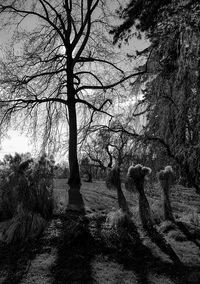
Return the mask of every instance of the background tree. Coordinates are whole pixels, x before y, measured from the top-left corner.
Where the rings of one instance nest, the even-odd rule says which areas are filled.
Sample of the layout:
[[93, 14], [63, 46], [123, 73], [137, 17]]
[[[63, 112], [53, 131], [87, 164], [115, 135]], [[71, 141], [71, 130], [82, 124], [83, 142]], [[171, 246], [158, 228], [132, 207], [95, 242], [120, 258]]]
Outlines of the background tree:
[[86, 123], [90, 125], [95, 118], [95, 113], [100, 112], [107, 115], [107, 109], [111, 102], [112, 94], [119, 85], [127, 86], [126, 81], [133, 77], [146, 72], [146, 67], [139, 71], [132, 67], [128, 70], [125, 59], [116, 48], [113, 48], [111, 39], [107, 31], [111, 28], [106, 2], [98, 0], [74, 0], [62, 0], [56, 1], [36, 0], [29, 2], [21, 0], [17, 1], [5, 0], [0, 6], [0, 14], [1, 24], [4, 29], [10, 26], [13, 32], [13, 40], [9, 48], [2, 58], [0, 67], [1, 79], [1, 102], [3, 103], [2, 122], [17, 116], [21, 118], [26, 118], [25, 122], [30, 122], [31, 126], [29, 129], [34, 129], [34, 135], [43, 134], [43, 149], [49, 143], [53, 145], [54, 138], [60, 136], [59, 123], [67, 120], [69, 127], [69, 167], [70, 171], [69, 184], [69, 207], [74, 208], [80, 208], [84, 206], [80, 192], [80, 178], [77, 153], [79, 115], [77, 119], [77, 110], [81, 104], [85, 106], [85, 113]]
[[85, 181], [90, 182], [92, 182], [92, 166], [88, 157], [86, 155], [84, 158], [83, 156], [80, 162], [80, 171], [82, 175], [82, 176], [86, 176], [86, 177]]
[[[161, 143], [169, 157], [173, 159], [180, 167], [180, 175], [187, 178], [187, 185], [194, 186], [199, 193], [199, 176], [200, 166], [198, 157], [200, 133], [199, 117], [200, 113], [199, 108], [199, 60], [200, 56], [199, 49], [200, 44], [199, 37], [199, 25], [200, 5], [198, 1], [189, 0], [187, 1], [139, 1], [135, 0], [129, 2], [126, 8], [119, 11], [119, 15], [123, 20], [123, 24], [114, 30], [115, 43], [123, 39], [128, 40], [134, 33], [140, 36], [144, 32], [150, 43], [150, 47], [138, 53], [139, 57], [150, 49], [149, 48], [153, 49], [148, 75], [141, 77], [141, 85], [145, 86], [142, 99], [143, 103], [147, 108], [147, 123], [144, 131], [146, 136], [153, 138], [152, 141]], [[134, 25], [135, 29], [131, 29]]]

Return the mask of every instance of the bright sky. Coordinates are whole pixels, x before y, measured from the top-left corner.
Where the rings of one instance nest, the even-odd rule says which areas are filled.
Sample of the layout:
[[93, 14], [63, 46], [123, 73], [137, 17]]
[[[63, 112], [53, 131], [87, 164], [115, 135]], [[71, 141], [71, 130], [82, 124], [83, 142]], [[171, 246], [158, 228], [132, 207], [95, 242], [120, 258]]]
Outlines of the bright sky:
[[[1, 144], [0, 149], [0, 160], [3, 160], [4, 155], [8, 154], [15, 155], [13, 154], [18, 153], [20, 154], [30, 152], [32, 156], [33, 157], [37, 157], [38, 154], [33, 145], [26, 136], [17, 131], [11, 130], [6, 134], [8, 134], [8, 138], [4, 139]], [[56, 162], [66, 162], [67, 160], [67, 154], [63, 154], [63, 152], [59, 153], [54, 153], [54, 157]]]
[[18, 153], [22, 153], [31, 152], [32, 154], [33, 149], [29, 143], [28, 139], [27, 137], [22, 135], [16, 131], [11, 130], [8, 133], [9, 138], [3, 140], [1, 145], [0, 154], [0, 159], [2, 159], [3, 158], [5, 154], [9, 154], [14, 155], [16, 151]]

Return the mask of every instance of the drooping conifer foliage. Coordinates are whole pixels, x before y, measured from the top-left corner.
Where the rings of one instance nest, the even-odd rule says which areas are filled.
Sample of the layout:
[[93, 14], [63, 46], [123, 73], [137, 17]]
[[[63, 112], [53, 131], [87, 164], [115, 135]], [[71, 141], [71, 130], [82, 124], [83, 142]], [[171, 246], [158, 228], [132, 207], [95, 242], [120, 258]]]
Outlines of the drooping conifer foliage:
[[113, 30], [114, 36], [114, 42], [119, 42], [124, 39], [128, 41], [133, 34], [140, 36], [143, 31], [150, 42], [150, 48], [152, 48], [152, 53], [147, 75], [142, 76], [141, 81], [145, 87], [143, 101], [148, 110], [147, 115], [147, 124], [145, 128], [146, 135], [159, 139], [170, 157], [173, 158], [180, 167], [180, 175], [186, 178], [185, 183], [190, 186], [194, 186], [199, 192], [199, 175], [200, 163], [198, 158], [200, 134], [200, 96], [199, 92], [200, 82], [199, 66], [200, 62], [200, 32], [199, 27], [200, 17], [200, 2], [195, 0], [179, 1], [148, 1], [134, 0], [129, 3], [126, 8], [119, 11], [119, 15], [124, 21], [122, 25]]

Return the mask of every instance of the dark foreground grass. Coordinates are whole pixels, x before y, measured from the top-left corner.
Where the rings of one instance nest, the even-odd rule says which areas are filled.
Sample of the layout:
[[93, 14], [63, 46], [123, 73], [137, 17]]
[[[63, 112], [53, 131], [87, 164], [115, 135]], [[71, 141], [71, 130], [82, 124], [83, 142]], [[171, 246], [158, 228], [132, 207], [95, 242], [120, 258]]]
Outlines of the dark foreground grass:
[[29, 268], [31, 261], [35, 256], [34, 249], [36, 247], [36, 243], [35, 242], [23, 244], [11, 244], [7, 245], [7, 244], [1, 242], [0, 245], [0, 283], [3, 284], [11, 284], [20, 283], [23, 277], [27, 272]]
[[[194, 272], [198, 271], [199, 267], [189, 267], [178, 265], [168, 261], [164, 261], [158, 256], [153, 255], [151, 250], [146, 246], [138, 242], [134, 244], [127, 240], [127, 234], [125, 242], [123, 234], [107, 233], [107, 238], [115, 236], [115, 240], [111, 240], [105, 241], [106, 235], [105, 230], [102, 238], [100, 234], [100, 228], [105, 221], [105, 216], [97, 214], [91, 218], [86, 216], [81, 216], [71, 212], [67, 212], [69, 213], [61, 218], [62, 233], [57, 248], [57, 259], [51, 270], [53, 275], [54, 280], [52, 283], [108, 283], [133, 283], [141, 284], [150, 283], [169, 283], [184, 284], [188, 283], [189, 275]], [[99, 256], [101, 260], [98, 260], [102, 264], [106, 262], [105, 269], [110, 267], [113, 263], [121, 265], [120, 270], [115, 272], [115, 278], [117, 273], [119, 278], [122, 272], [126, 275], [130, 272], [134, 276], [135, 282], [131, 280], [124, 282], [109, 282], [109, 271], [100, 274], [100, 280], [97, 281], [97, 277], [98, 271], [95, 271], [95, 267], [100, 265], [96, 263]], [[149, 281], [154, 274], [154, 282]], [[118, 236], [118, 243], [115, 241]]]
[[[105, 226], [107, 212], [117, 208], [117, 197], [115, 192], [105, 190], [100, 182], [89, 185], [83, 184], [82, 191], [84, 200], [89, 210], [90, 214], [82, 215], [69, 211], [64, 214], [57, 214], [49, 223], [42, 237], [35, 242], [22, 247], [18, 245], [10, 246], [0, 243], [0, 283], [41, 284], [54, 283], [85, 284], [89, 283], [110, 284], [146, 284], [200, 284], [200, 265], [198, 260], [200, 253], [197, 246], [193, 245], [187, 241], [182, 242], [178, 242], [168, 239], [170, 243], [180, 257], [184, 264], [178, 265], [172, 262], [156, 245], [149, 237], [143, 235], [142, 228], [138, 225], [137, 220], [132, 219], [136, 226], [129, 225], [120, 231]], [[135, 200], [131, 201], [134, 207]]]
[[[155, 256], [151, 247], [142, 243], [140, 239], [136, 241], [127, 238], [127, 234], [125, 235], [115, 232], [104, 231], [101, 237], [102, 227], [105, 222], [105, 214], [94, 214], [92, 216], [85, 216], [72, 212], [67, 212], [67, 214], [53, 219], [50, 223], [43, 236], [37, 242], [30, 244], [25, 247], [1, 245], [0, 249], [1, 257], [0, 263], [1, 275], [1, 284], [24, 283], [29, 284], [36, 283], [40, 284], [51, 283], [57, 284], [66, 283], [78, 283], [82, 284], [86, 283], [113, 284], [118, 283], [143, 284], [147, 283], [166, 284], [199, 284], [199, 274], [200, 266], [196, 265], [177, 265], [172, 262], [163, 260], [159, 255]], [[39, 256], [43, 256], [44, 263], [46, 256], [51, 255], [53, 250], [56, 250], [56, 256], [55, 260], [50, 267], [47, 277], [43, 279], [43, 272], [41, 267], [29, 275], [28, 270], [31, 270], [31, 261], [33, 261]], [[115, 240], [112, 242], [113, 235]], [[39, 263], [40, 267], [43, 264]]]
[[90, 264], [92, 259], [94, 255], [94, 249], [93, 242], [89, 233], [87, 225], [83, 215], [80, 215], [76, 213], [69, 212], [61, 218], [61, 233], [59, 241], [57, 245], [57, 258], [55, 263], [52, 268], [52, 272], [54, 279], [53, 283], [93, 283], [91, 268]]

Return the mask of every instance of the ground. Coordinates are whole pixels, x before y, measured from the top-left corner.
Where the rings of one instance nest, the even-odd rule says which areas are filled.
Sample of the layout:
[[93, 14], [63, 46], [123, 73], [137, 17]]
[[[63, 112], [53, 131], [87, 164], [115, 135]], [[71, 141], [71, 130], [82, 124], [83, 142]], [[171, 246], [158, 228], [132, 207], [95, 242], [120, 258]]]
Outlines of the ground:
[[[172, 230], [168, 232], [166, 224], [162, 223], [158, 228], [163, 233], [165, 238], [181, 260], [182, 264], [174, 264], [166, 254], [158, 248], [155, 242], [152, 242], [142, 228], [138, 214], [138, 206], [137, 195], [124, 190], [127, 199], [133, 215], [132, 219], [137, 226], [138, 231], [142, 245], [138, 251], [137, 247], [132, 247], [127, 243], [127, 248], [113, 248], [104, 246], [98, 237], [93, 227], [97, 226], [92, 219], [96, 216], [105, 216], [107, 212], [118, 209], [117, 200], [117, 196], [115, 191], [106, 189], [104, 182], [100, 181], [95, 181], [92, 183], [83, 183], [82, 188], [82, 192], [85, 205], [87, 218], [71, 212], [64, 214], [67, 202], [67, 180], [55, 180], [54, 198], [55, 206], [53, 219], [48, 224], [44, 233], [37, 241], [27, 244], [26, 247], [14, 246], [6, 246], [0, 241], [0, 284], [6, 283], [10, 284], [15, 283], [31, 284], [34, 283], [42, 284], [53, 283], [76, 283], [123, 284], [121, 283], [134, 284], [146, 283], [155, 284], [175, 284], [200, 283], [200, 242], [192, 239], [188, 240], [187, 236], [179, 231]], [[193, 189], [184, 188], [179, 185], [172, 192], [172, 206], [177, 219], [192, 224], [194, 228], [200, 227], [200, 198]], [[147, 196], [153, 210], [154, 216], [158, 219], [161, 213], [161, 199], [159, 185], [147, 185]], [[75, 223], [75, 231], [71, 230]]]

